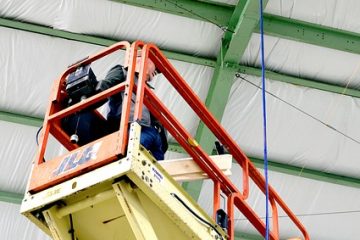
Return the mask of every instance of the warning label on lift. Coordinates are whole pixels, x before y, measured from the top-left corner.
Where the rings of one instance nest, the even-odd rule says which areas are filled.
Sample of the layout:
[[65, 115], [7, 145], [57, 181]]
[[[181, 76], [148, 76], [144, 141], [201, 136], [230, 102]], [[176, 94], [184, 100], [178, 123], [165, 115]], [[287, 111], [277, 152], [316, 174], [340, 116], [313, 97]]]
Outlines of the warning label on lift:
[[155, 178], [160, 182], [163, 180], [163, 176], [162, 175], [158, 170], [153, 167], [151, 168]]

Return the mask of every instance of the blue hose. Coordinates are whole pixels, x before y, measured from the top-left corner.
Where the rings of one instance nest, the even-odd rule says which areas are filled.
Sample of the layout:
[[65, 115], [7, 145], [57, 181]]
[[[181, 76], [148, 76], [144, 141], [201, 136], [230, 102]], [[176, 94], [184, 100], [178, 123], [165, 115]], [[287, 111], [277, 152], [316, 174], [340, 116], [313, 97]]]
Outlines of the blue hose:
[[266, 96], [265, 75], [265, 71], [264, 50], [264, 43], [263, 22], [263, 1], [259, 0], [260, 6], [259, 13], [260, 11], [260, 45], [261, 59], [262, 81], [262, 102], [263, 118], [263, 122], [264, 144], [264, 173], [265, 177], [266, 199], [266, 232], [265, 239], [268, 240], [269, 238], [269, 197], [268, 176], [268, 169], [267, 148], [267, 133], [266, 112]]

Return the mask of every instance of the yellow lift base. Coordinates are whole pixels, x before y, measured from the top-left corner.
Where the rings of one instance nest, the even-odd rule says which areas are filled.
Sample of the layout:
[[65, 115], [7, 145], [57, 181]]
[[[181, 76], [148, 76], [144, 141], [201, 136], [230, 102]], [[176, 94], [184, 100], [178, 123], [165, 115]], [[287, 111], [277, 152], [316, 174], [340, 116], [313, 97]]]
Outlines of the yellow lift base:
[[[165, 161], [163, 167], [143, 148], [139, 146], [140, 126], [136, 123], [131, 124], [128, 151], [126, 157], [47, 189], [35, 194], [27, 193], [21, 207], [21, 212], [55, 240], [122, 240], [159, 239], [173, 240], [196, 239], [202, 240], [211, 239], [227, 239], [227, 234], [201, 209], [164, 168], [171, 163]], [[185, 168], [191, 178], [205, 178], [199, 169], [193, 169], [191, 164], [185, 163]], [[231, 158], [225, 156], [227, 163], [219, 167], [226, 173], [230, 174]], [[187, 179], [187, 174], [180, 174], [177, 179]]]

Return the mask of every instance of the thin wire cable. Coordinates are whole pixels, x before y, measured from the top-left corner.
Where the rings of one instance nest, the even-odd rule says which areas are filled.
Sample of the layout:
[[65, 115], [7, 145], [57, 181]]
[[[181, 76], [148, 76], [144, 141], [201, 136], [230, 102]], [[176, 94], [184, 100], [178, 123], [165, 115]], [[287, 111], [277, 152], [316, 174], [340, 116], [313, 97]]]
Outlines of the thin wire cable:
[[[301, 217], [320, 216], [336, 215], [343, 214], [349, 214], [360, 213], [360, 210], [348, 210], [350, 211], [345, 211], [329, 212], [319, 213], [301, 214], [297, 214], [294, 216]], [[244, 218], [236, 218], [235, 221], [248, 221], [248, 219]], [[278, 218], [289, 218], [289, 216], [287, 215], [280, 215], [282, 216], [278, 216]], [[264, 219], [266, 217], [260, 217], [260, 219]], [[270, 218], [272, 218], [271, 216]]]
[[[316, 121], [320, 123], [338, 133], [358, 144], [360, 144], [360, 141], [342, 132], [329, 124], [328, 124], [321, 120], [310, 114], [290, 103], [286, 101], [272, 93], [266, 90], [265, 91], [266, 93], [270, 95], [284, 103], [288, 105], [302, 113]], [[236, 77], [241, 79], [254, 86], [262, 90], [262, 87], [259, 86], [255, 84], [243, 77], [238, 74], [237, 73]]]
[[190, 10], [182, 6], [181, 6], [175, 2], [173, 2], [169, 0], [164, 0], [167, 2], [174, 5], [175, 6], [191, 14], [192, 15], [200, 18], [215, 25], [221, 29], [222, 31], [227, 32], [236, 33], [232, 30], [228, 29], [228, 27], [227, 26], [223, 26], [213, 21], [208, 18], [205, 17]]
[[262, 100], [263, 122], [263, 126], [264, 148], [264, 164], [265, 186], [265, 190], [266, 200], [265, 204], [266, 216], [265, 223], [266, 221], [266, 232], [265, 239], [268, 240], [269, 238], [270, 227], [269, 226], [269, 197], [268, 168], [267, 145], [267, 123], [266, 118], [267, 120], [266, 107], [266, 90], [265, 71], [264, 48], [264, 43], [263, 20], [263, 1], [259, 0], [259, 11], [260, 17], [259, 21], [260, 23], [260, 41], [261, 63], [261, 68], [262, 76], [261, 74], [262, 84]]
[[[287, 104], [298, 110], [306, 115], [307, 115], [315, 120], [332, 129], [338, 133], [351, 140], [355, 142], [356, 143], [360, 144], [360, 141], [357, 140], [353, 138], [338, 130], [334, 127], [309, 114], [300, 109], [293, 105], [279, 98], [271, 93], [267, 92], [269, 94], [277, 98]], [[222, 26], [203, 16], [187, 9], [179, 5], [175, 2], [169, 1], [171, 0], [166, 0], [167, 2], [172, 4], [179, 8], [184, 10], [189, 13], [211, 23], [215, 25], [221, 29], [225, 32], [226, 31], [233, 33], [235, 32], [233, 31], [228, 29], [224, 26]], [[352, 80], [352, 76], [354, 75], [355, 69], [354, 71], [346, 85], [343, 90], [341, 94], [344, 95], [349, 85]], [[263, 29], [261, 25], [260, 27]], [[257, 87], [259, 86], [253, 85]]]

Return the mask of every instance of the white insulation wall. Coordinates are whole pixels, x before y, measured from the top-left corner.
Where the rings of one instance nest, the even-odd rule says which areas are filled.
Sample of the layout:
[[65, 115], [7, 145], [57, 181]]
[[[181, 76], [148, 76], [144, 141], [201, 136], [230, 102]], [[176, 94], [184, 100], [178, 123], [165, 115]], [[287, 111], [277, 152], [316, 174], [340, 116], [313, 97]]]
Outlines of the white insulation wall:
[[322, 25], [354, 32], [360, 32], [359, 12], [360, 8], [360, 2], [357, 0], [319, 0], [315, 1], [311, 0], [269, 0], [265, 10], [265, 12], [308, 22]]
[[32, 223], [25, 218], [19, 215], [20, 207], [19, 205], [1, 202], [0, 203], [0, 214], [1, 212], [0, 221], [0, 227], [1, 239], [6, 240], [51, 240], [46, 234], [41, 231]]
[[[358, 99], [341, 95], [269, 80], [266, 80], [267, 91], [278, 97], [267, 94], [267, 130], [269, 158], [281, 162], [301, 167], [317, 169], [321, 171], [334, 172], [356, 177], [360, 170], [359, 164], [355, 160], [360, 154], [359, 143], [355, 142], [330, 128], [322, 123], [327, 123], [340, 131], [349, 135], [356, 139], [360, 139], [360, 129], [357, 123], [360, 121], [360, 100]], [[261, 92], [261, 81], [258, 77], [241, 74], [247, 81], [240, 78], [233, 84], [223, 118], [222, 123], [225, 127], [246, 153], [252, 156], [262, 158], [263, 152], [263, 130]], [[249, 81], [257, 86], [251, 85]], [[306, 114], [310, 114], [313, 118]]]
[[[204, 56], [216, 56], [220, 45], [219, 44], [223, 31], [216, 26], [206, 22], [191, 19], [151, 10], [139, 8], [110, 1], [98, 0], [54, 0], [50, 1], [42, 0], [27, 0], [23, 1], [19, 0], [11, 1], [2, 0], [0, 3], [0, 15], [13, 18], [51, 26], [56, 29], [65, 30], [71, 32], [103, 36], [112, 39], [123, 39], [124, 37], [131, 41], [138, 39], [148, 42], [154, 42], [163, 49], [171, 49], [175, 51], [185, 52], [197, 55], [200, 54]], [[169, 22], [176, 22], [176, 27], [173, 27]], [[202, 43], [204, 39], [207, 39], [206, 45]]]
[[[360, 55], [326, 48], [313, 45], [270, 36], [265, 36], [265, 49], [266, 69], [272, 71], [287, 74], [301, 78], [327, 82], [342, 86], [350, 88], [360, 89]], [[260, 67], [261, 65], [259, 48], [260, 34], [253, 34], [245, 51], [240, 61], [241, 64]]]
[[[267, 79], [267, 91], [318, 119], [310, 117], [269, 94], [267, 99], [269, 159], [282, 163], [355, 177], [359, 177], [360, 166], [357, 160], [360, 154], [359, 144], [319, 122], [320, 120], [356, 140], [360, 140], [360, 102], [357, 98], [296, 86]], [[210, 23], [103, 0], [0, 0], [0, 17], [29, 22], [71, 32], [132, 41], [136, 39], [156, 43], [159, 48], [213, 58], [217, 56], [223, 32], [220, 28]], [[0, 80], [0, 110], [38, 117], [44, 116], [52, 83], [71, 63], [97, 52], [104, 47], [6, 28], [0, 26]], [[359, 218], [360, 189], [316, 181], [270, 171], [270, 182], [307, 227], [314, 240], [360, 240], [360, 232], [357, 226]], [[265, 36], [265, 56], [267, 70], [360, 89], [360, 59], [358, 55], [269, 36]], [[261, 98], [261, 90], [239, 78], [233, 84], [222, 122], [226, 129], [248, 155], [261, 158], [263, 153]], [[36, 150], [35, 135], [38, 128], [0, 121], [0, 158], [0, 191], [24, 193], [32, 159]], [[359, 0], [269, 0], [265, 12], [360, 33]], [[48, 239], [18, 212], [19, 206], [0, 202], [0, 239]], [[196, 132], [199, 120], [184, 104], [166, 82], [162, 76], [158, 76], [154, 85], [156, 93], [192, 134]], [[202, 100], [205, 101], [214, 68], [171, 60], [176, 68]], [[248, 46], [239, 63], [259, 68], [259, 34], [253, 34]], [[124, 56], [122, 52], [91, 65], [99, 79], [104, 77], [108, 69], [115, 64], [121, 63]], [[206, 181], [201, 192], [199, 203], [210, 213], [212, 185]], [[264, 216], [264, 197], [255, 190], [248, 199], [260, 216]], [[280, 225], [285, 237], [300, 235], [288, 224], [288, 219], [282, 216]], [[238, 215], [237, 231], [252, 232], [252, 227]], [[240, 76], [260, 87], [260, 78], [242, 74]], [[241, 175], [235, 167], [232, 178], [235, 182], [241, 179]], [[232, 5], [237, 4], [237, 0], [224, 0], [219, 2]], [[183, 156], [182, 154], [168, 153], [167, 158], [175, 158]], [[59, 151], [54, 143], [50, 152]]]
[[[59, 77], [71, 63], [97, 52], [104, 48], [99, 46], [71, 41], [0, 27], [0, 32], [4, 37], [0, 38], [3, 53], [0, 57], [1, 61], [6, 65], [5, 71], [0, 72], [0, 76], [3, 81], [3, 86], [0, 90], [0, 102], [2, 110], [16, 112], [29, 115], [42, 117], [45, 113], [48, 102], [48, 98], [53, 81]], [[157, 94], [186, 127], [194, 134], [197, 126], [197, 122], [195, 116], [190, 109], [182, 106], [180, 98], [165, 80], [162, 76], [158, 76], [154, 84], [155, 90]], [[186, 80], [204, 102], [213, 72], [212, 68], [200, 65], [186, 63], [172, 60], [172, 62], [178, 71]], [[123, 52], [97, 62], [92, 65], [95, 73], [98, 79], [102, 79], [110, 68], [114, 65], [123, 63]], [[31, 47], [35, 45], [40, 46], [35, 48]], [[36, 64], [31, 63], [36, 60]]]

